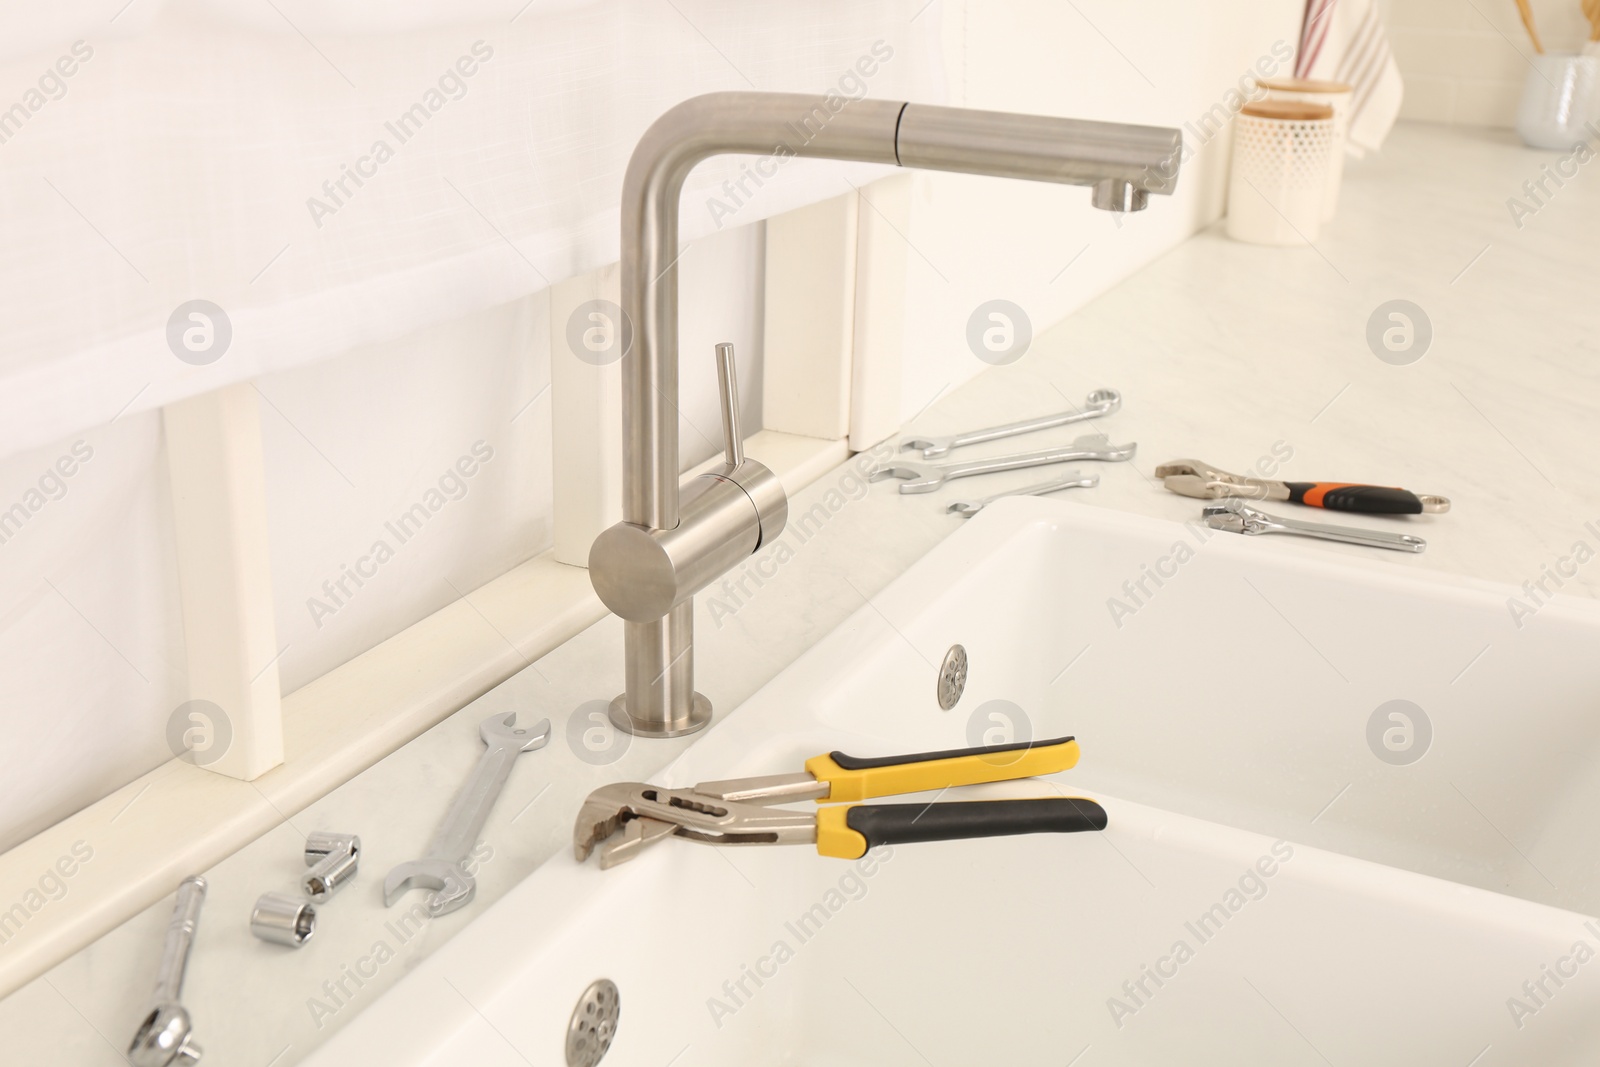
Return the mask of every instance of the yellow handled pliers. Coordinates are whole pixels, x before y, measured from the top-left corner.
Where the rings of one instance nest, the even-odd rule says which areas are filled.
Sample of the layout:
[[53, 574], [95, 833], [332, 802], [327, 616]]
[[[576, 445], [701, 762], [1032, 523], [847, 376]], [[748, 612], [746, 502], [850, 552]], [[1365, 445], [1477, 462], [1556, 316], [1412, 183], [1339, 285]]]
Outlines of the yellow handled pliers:
[[857, 758], [836, 751], [807, 760], [804, 772], [701, 783], [691, 789], [669, 789], [642, 783], [616, 783], [593, 791], [582, 806], [574, 830], [575, 855], [581, 863], [600, 844], [600, 867], [611, 868], [668, 835], [723, 845], [815, 843], [820, 855], [856, 859], [877, 845], [1048, 832], [1073, 832], [1105, 829], [1107, 815], [1097, 802], [1079, 797], [937, 802], [926, 804], [845, 804], [807, 812], [768, 806], [794, 801], [841, 802], [1033, 777], [1069, 769], [1077, 763], [1080, 749], [1072, 736], [1052, 740], [950, 750], [895, 757]]

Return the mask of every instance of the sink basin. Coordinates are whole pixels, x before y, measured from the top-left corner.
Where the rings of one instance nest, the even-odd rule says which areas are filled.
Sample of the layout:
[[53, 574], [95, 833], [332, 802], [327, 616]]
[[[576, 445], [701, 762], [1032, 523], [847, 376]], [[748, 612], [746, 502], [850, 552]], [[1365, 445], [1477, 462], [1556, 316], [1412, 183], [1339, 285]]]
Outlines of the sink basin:
[[[608, 977], [620, 989], [621, 1021], [605, 1064], [827, 1064], [1592, 1063], [1600, 1052], [1600, 881], [1590, 813], [1600, 810], [1600, 661], [1600, 609], [1587, 602], [1552, 601], [1516, 626], [1503, 587], [1437, 575], [1328, 545], [1247, 539], [1052, 499], [1011, 499], [987, 508], [689, 749], [662, 777], [669, 784], [797, 769], [806, 756], [834, 749], [865, 757], [1074, 733], [1084, 749], [1078, 768], [1047, 779], [973, 787], [968, 796], [1093, 795], [1109, 812], [1106, 832], [895, 846], [855, 863], [821, 858], [808, 846], [720, 849], [670, 839], [610, 872], [560, 856], [534, 873], [351, 1022], [307, 1063], [560, 1064], [573, 1005], [593, 980]], [[968, 651], [969, 677], [958, 705], [943, 712], [936, 697], [940, 661], [956, 642]]]
[[[832, 737], [860, 728], [890, 740], [927, 734], [958, 743], [975, 712], [993, 700], [991, 738], [1011, 739], [1003, 719], [1027, 716], [1034, 739], [1076, 733], [1085, 751], [1073, 781], [1127, 799], [1545, 903], [1600, 914], [1600, 849], [1592, 832], [1600, 801], [1600, 603], [1563, 596], [1516, 622], [1507, 602], [1521, 590], [1401, 565], [1374, 550], [1274, 538], [1249, 538], [1057, 500], [1007, 501], [936, 550], [786, 676], [780, 692], [799, 690]], [[968, 651], [970, 682], [957, 712], [930, 726], [933, 665], [958, 641]]]

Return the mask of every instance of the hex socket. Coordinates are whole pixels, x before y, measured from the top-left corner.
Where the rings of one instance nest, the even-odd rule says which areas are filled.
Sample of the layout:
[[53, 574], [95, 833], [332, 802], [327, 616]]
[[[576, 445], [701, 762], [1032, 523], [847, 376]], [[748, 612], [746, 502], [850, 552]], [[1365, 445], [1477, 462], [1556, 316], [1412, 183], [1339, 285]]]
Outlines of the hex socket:
[[358, 835], [327, 831], [314, 831], [307, 836], [304, 852], [305, 866], [314, 866], [330, 854], [346, 852], [357, 853], [360, 848], [360, 839]]
[[253, 908], [250, 925], [252, 933], [261, 940], [298, 949], [311, 938], [315, 930], [316, 912], [312, 905], [298, 898], [278, 893], [267, 893], [260, 897]]
[[329, 899], [335, 892], [356, 875], [359, 863], [360, 839], [357, 835], [318, 831], [308, 836], [305, 851], [305, 862], [313, 868], [302, 878], [302, 889], [314, 902], [321, 903]]

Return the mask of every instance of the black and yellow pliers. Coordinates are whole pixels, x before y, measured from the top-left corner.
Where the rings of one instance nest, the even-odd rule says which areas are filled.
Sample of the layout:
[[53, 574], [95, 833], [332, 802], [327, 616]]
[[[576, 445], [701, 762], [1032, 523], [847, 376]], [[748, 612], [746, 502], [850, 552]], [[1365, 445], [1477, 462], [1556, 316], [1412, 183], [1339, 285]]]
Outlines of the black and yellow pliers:
[[575, 856], [581, 863], [600, 843], [600, 867], [608, 868], [630, 859], [647, 846], [669, 835], [719, 845], [815, 843], [821, 855], [853, 860], [877, 845], [1036, 833], [1103, 830], [1107, 823], [1105, 810], [1093, 800], [1075, 797], [934, 802], [927, 804], [841, 804], [809, 812], [768, 806], [794, 801], [842, 802], [1033, 777], [1069, 769], [1077, 763], [1080, 749], [1072, 736], [1052, 740], [941, 751], [896, 757], [856, 758], [837, 751], [809, 759], [801, 773], [706, 782], [689, 789], [671, 789], [640, 783], [616, 783], [593, 791], [582, 806], [574, 831]]

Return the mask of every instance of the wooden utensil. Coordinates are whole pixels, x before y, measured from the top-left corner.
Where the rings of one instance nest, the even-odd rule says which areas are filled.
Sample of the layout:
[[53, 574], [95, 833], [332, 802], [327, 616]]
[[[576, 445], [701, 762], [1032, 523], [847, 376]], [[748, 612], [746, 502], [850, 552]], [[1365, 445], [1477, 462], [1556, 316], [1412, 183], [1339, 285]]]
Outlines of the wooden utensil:
[[1530, 0], [1516, 0], [1520, 17], [1537, 53], [1543, 54], [1545, 50], [1538, 34], [1530, 4]]

